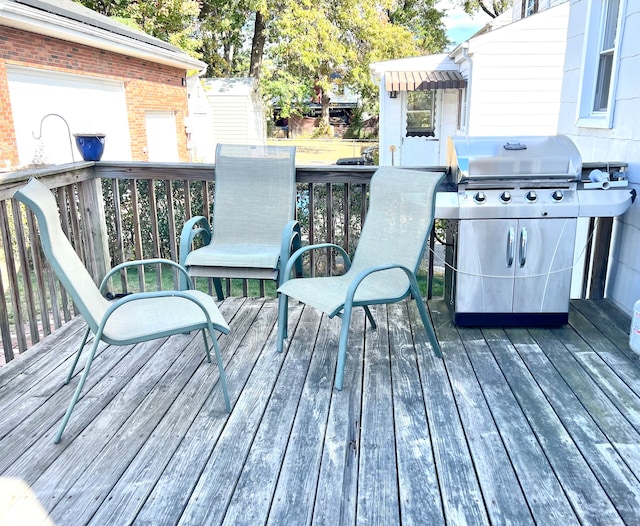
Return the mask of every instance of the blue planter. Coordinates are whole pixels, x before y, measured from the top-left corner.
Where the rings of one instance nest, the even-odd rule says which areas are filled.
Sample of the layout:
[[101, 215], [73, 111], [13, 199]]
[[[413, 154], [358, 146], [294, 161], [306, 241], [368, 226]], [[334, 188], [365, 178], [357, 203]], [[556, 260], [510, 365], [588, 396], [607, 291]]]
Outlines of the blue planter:
[[74, 134], [77, 147], [85, 161], [99, 161], [103, 155], [105, 143], [105, 134]]

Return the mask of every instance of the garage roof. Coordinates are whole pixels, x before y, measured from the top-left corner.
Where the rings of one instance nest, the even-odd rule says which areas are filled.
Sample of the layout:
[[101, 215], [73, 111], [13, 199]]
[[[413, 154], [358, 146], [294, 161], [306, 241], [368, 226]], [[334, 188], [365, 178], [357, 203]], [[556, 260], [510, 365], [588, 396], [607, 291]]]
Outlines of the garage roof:
[[385, 83], [387, 91], [421, 91], [441, 89], [462, 89], [466, 87], [466, 80], [458, 71], [450, 70], [436, 70], [432, 71], [398, 71], [386, 72]]

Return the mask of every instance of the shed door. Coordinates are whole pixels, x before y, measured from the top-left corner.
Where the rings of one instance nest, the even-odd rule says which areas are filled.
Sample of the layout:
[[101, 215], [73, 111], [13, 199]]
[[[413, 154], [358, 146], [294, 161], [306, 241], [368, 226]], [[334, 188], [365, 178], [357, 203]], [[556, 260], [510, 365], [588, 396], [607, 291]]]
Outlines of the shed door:
[[148, 157], [148, 161], [171, 162], [179, 162], [179, 158], [177, 140], [175, 115], [170, 111], [166, 112], [160, 111], [147, 111], [145, 115], [147, 137]]
[[131, 160], [130, 139], [124, 87], [120, 81], [47, 71], [42, 69], [7, 66], [7, 74], [14, 126], [16, 136], [20, 165], [41, 164], [58, 164], [81, 160], [80, 155], [70, 134], [79, 133], [106, 133], [106, 142], [103, 160]]

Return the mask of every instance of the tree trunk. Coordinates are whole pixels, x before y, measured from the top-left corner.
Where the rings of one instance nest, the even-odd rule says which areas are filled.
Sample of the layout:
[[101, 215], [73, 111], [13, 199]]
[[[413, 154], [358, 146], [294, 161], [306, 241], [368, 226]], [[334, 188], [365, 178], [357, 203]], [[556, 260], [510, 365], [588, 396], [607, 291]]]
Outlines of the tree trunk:
[[330, 120], [329, 103], [330, 105], [330, 98], [323, 90], [321, 98], [321, 117], [324, 125], [327, 131], [329, 130]]
[[265, 31], [266, 21], [263, 15], [260, 11], [257, 11], [255, 17], [254, 35], [253, 36], [251, 51], [250, 74], [256, 81], [256, 87], [260, 79], [263, 54], [265, 42]]

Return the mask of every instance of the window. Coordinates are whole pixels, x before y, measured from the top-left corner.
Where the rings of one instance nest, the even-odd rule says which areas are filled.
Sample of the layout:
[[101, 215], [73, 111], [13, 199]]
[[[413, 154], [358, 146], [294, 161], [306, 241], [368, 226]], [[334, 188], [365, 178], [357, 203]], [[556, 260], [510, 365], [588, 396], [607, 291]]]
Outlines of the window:
[[612, 68], [615, 48], [619, 7], [619, 0], [611, 0], [607, 3], [605, 3], [603, 16], [604, 22], [604, 30], [600, 41], [598, 67], [595, 88], [593, 111], [606, 111], [608, 106], [609, 93], [610, 89]]
[[585, 33], [585, 49], [583, 63], [583, 75], [580, 96], [578, 126], [602, 128], [611, 128], [613, 120], [613, 108], [618, 57], [618, 51], [622, 28], [623, 13], [626, 0], [592, 0], [589, 4], [590, 9], [587, 18], [587, 25]]
[[423, 137], [434, 136], [434, 101], [435, 99], [433, 91], [409, 91], [407, 97], [407, 120], [406, 137]]
[[522, 18], [532, 15], [538, 12], [538, 0], [522, 0]]

